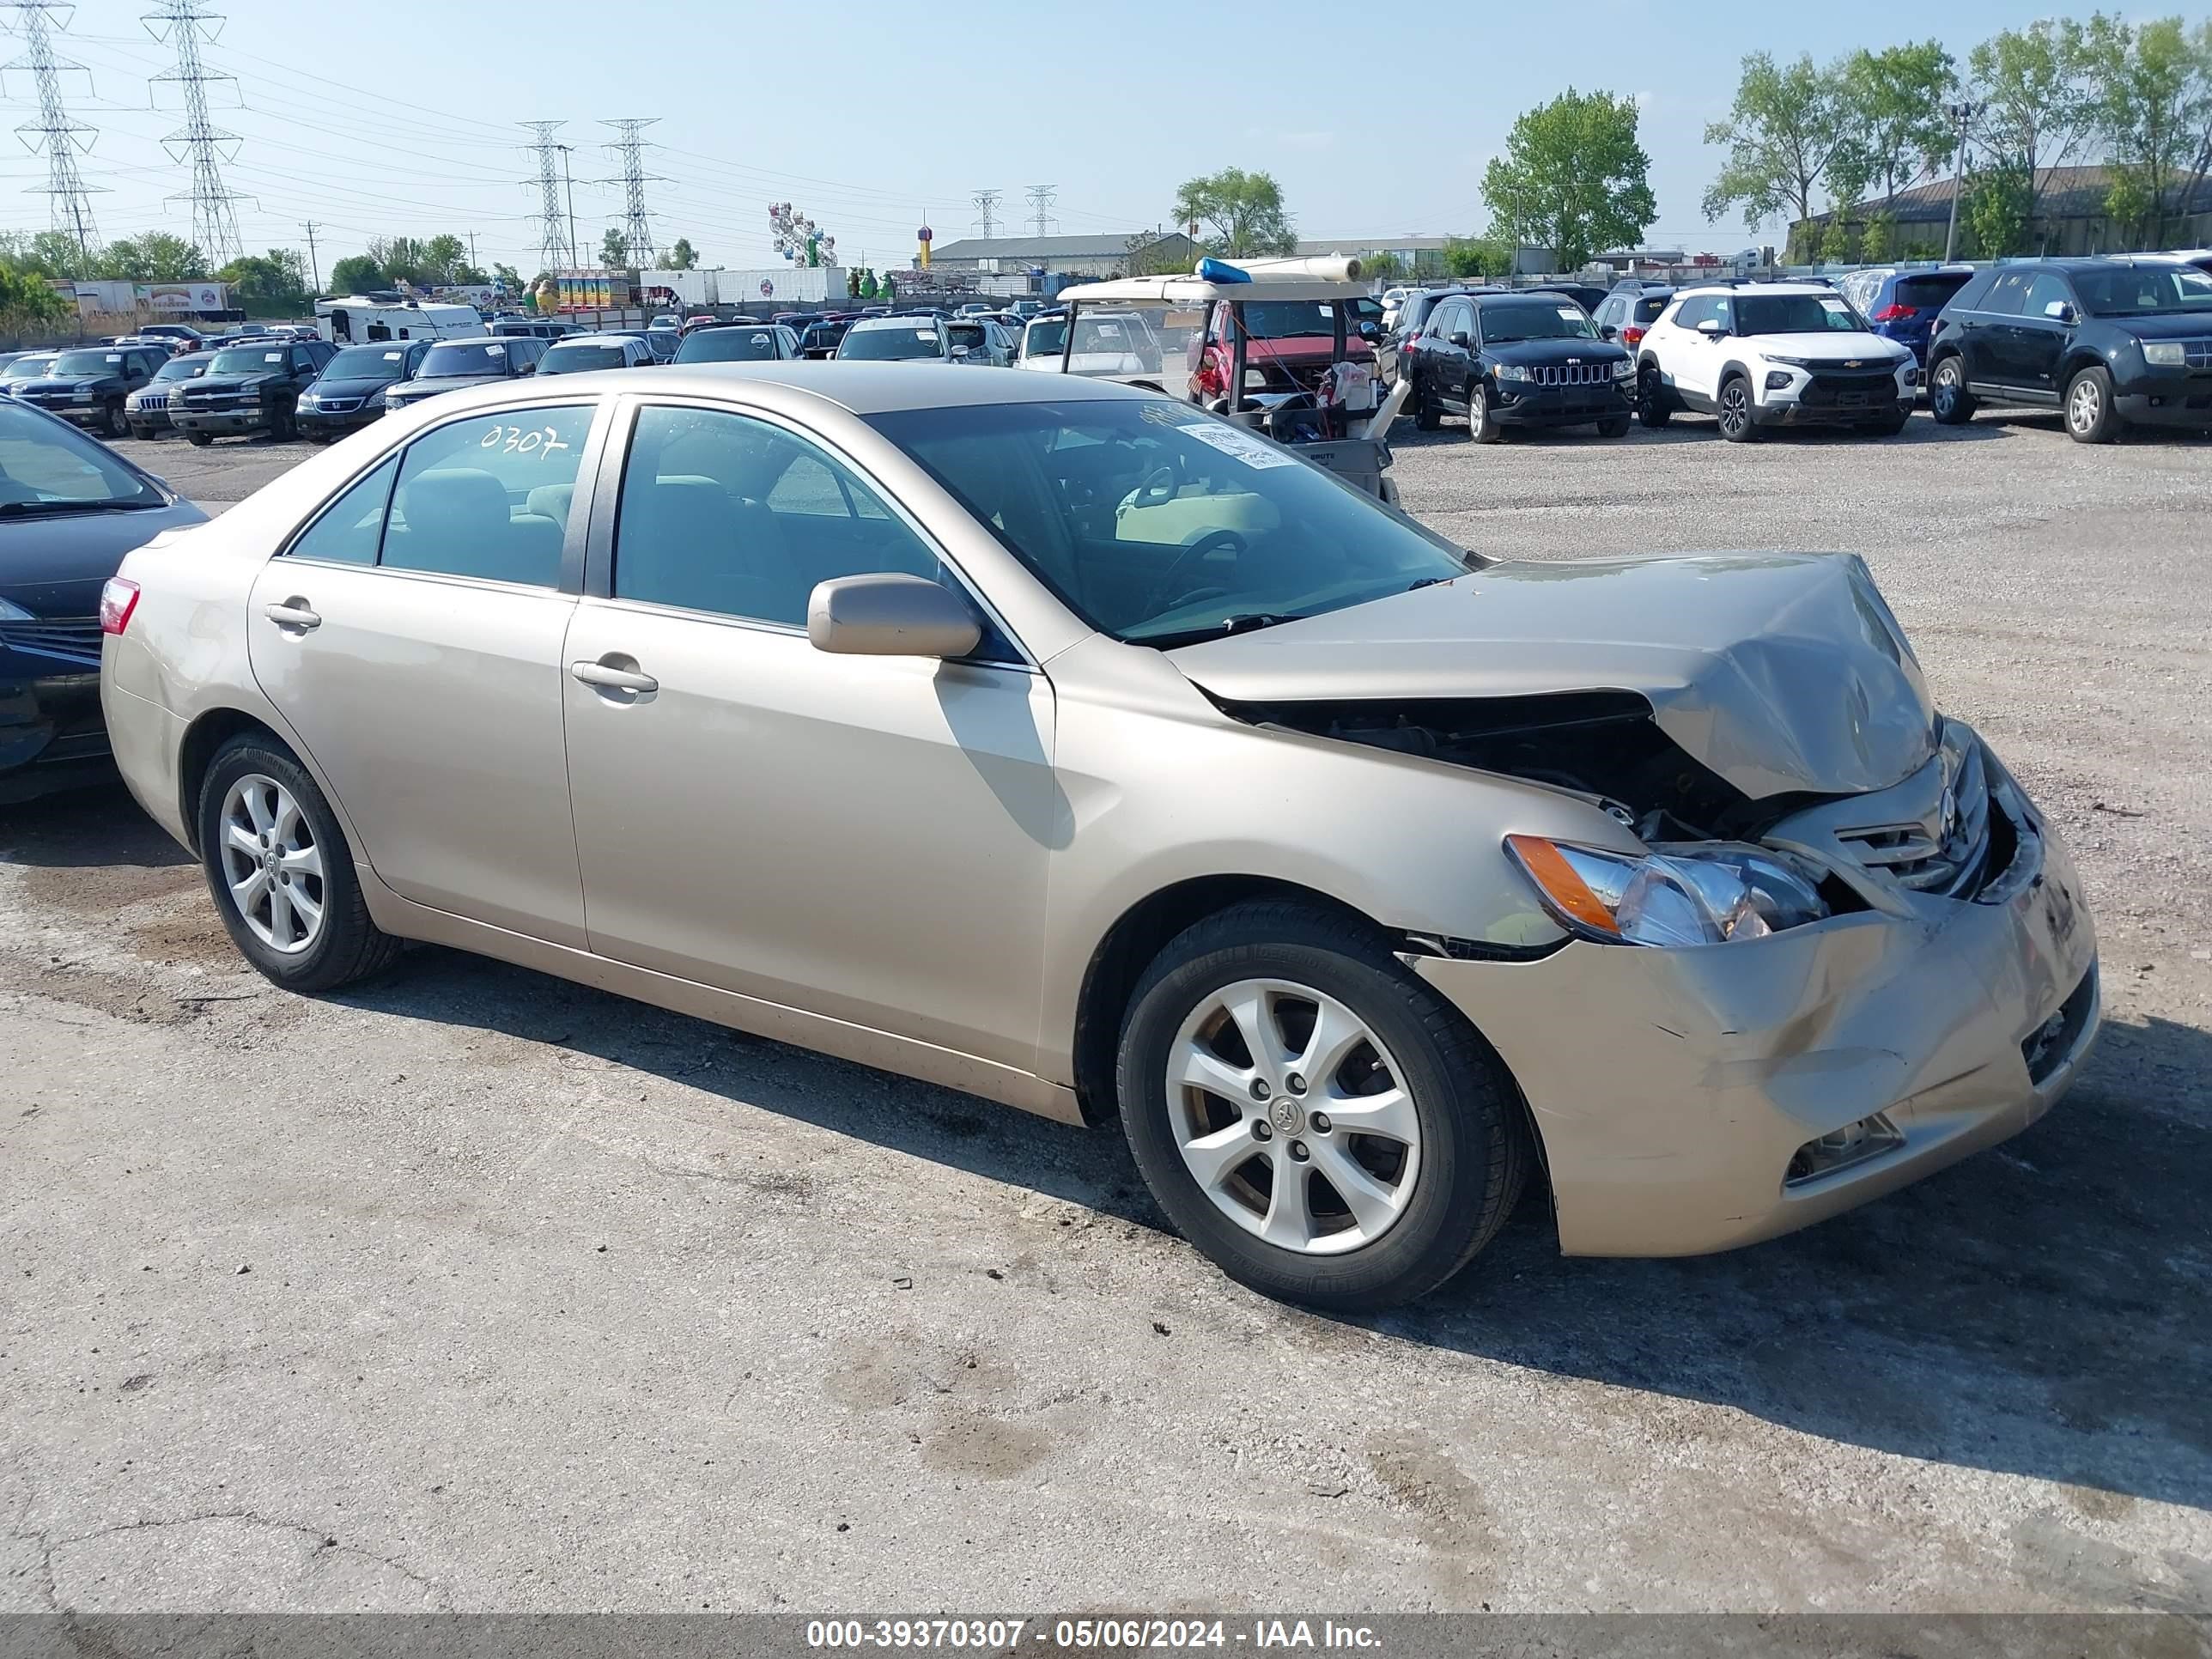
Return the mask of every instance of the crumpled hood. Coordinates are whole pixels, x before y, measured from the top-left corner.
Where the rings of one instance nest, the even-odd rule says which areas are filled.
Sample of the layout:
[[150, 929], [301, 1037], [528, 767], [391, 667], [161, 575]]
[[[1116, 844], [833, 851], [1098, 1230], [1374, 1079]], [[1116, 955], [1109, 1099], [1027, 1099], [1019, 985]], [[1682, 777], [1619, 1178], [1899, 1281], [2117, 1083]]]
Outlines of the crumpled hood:
[[1592, 690], [1633, 690], [1651, 702], [1658, 726], [1686, 751], [1752, 800], [1797, 791], [1837, 795], [1888, 787], [1922, 766], [1934, 750], [1934, 710], [1922, 674], [1863, 562], [1855, 555], [1743, 554], [1498, 563], [1428, 587], [1292, 623], [1181, 647], [1167, 655], [1198, 687], [1232, 702], [1496, 697]]

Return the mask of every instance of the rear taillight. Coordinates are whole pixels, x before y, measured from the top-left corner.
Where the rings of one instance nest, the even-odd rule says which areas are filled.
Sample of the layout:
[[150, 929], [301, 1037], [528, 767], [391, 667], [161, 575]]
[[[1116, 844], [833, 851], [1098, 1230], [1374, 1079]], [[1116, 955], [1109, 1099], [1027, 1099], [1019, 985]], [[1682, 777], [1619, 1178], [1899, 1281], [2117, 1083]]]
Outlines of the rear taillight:
[[1874, 321], [1883, 323], [1895, 322], [1909, 319], [1917, 315], [1918, 307], [1896, 303], [1893, 304], [1875, 313]]
[[1620, 331], [1620, 341], [1626, 345], [1636, 345], [1644, 337], [1646, 331], [1644, 327], [1631, 325], [1623, 326]]
[[139, 598], [139, 586], [134, 581], [119, 577], [108, 578], [101, 592], [99, 607], [99, 621], [102, 634], [119, 635], [125, 632]]

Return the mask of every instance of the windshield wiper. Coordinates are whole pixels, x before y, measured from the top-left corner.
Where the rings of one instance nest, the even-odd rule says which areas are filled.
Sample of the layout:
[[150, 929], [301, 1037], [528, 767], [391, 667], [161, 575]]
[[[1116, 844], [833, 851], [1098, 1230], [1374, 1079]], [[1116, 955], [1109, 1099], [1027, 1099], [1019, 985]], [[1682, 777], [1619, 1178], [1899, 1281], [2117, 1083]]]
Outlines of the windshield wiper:
[[1164, 650], [1228, 637], [1299, 619], [1294, 614], [1249, 612], [1234, 613], [1211, 626], [1142, 637], [1133, 641]]
[[52, 516], [79, 513], [143, 510], [157, 507], [163, 504], [157, 501], [121, 501], [43, 500], [0, 502], [0, 519]]
[[1437, 575], [1416, 579], [1405, 591], [1409, 592], [1456, 580], [1455, 577]]

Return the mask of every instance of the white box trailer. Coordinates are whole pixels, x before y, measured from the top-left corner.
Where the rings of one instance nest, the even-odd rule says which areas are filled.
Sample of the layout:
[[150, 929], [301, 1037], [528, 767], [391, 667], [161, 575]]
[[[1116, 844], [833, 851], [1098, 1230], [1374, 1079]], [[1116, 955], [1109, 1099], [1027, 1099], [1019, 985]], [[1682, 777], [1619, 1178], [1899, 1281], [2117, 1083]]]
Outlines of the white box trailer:
[[757, 307], [763, 305], [844, 301], [849, 295], [848, 272], [842, 266], [812, 267], [787, 264], [771, 268], [750, 270], [725, 270], [718, 273], [720, 304]]
[[662, 293], [672, 297], [672, 304], [690, 308], [711, 307], [720, 303], [719, 279], [724, 273], [719, 270], [689, 269], [685, 270], [653, 270], [640, 272], [638, 281], [639, 289], [655, 303]]
[[474, 306], [362, 296], [318, 300], [314, 306], [317, 331], [325, 338], [341, 344], [424, 338], [436, 339], [480, 337], [490, 332]]

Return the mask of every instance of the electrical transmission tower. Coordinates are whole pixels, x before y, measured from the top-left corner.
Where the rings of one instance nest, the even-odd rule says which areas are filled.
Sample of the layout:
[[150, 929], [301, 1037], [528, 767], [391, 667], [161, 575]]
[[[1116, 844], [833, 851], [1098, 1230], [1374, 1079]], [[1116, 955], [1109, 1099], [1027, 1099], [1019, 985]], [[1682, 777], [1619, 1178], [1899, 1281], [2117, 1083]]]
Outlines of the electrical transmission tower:
[[1036, 235], [1041, 239], [1048, 236], [1055, 222], [1048, 211], [1056, 200], [1056, 186], [1052, 185], [1040, 185], [1029, 187], [1025, 193], [1031, 208], [1031, 222]]
[[982, 239], [987, 240], [995, 238], [997, 223], [995, 214], [1003, 192], [997, 190], [978, 190], [971, 199], [979, 214], [977, 222]]
[[654, 123], [654, 118], [627, 118], [602, 122], [616, 130], [618, 139], [605, 147], [619, 156], [623, 168], [620, 179], [600, 181], [606, 184], [621, 184], [625, 194], [625, 243], [630, 263], [647, 269], [657, 264], [658, 258], [643, 190], [647, 182], [665, 182], [659, 176], [645, 173], [643, 155], [647, 143], [641, 137], [643, 128]]
[[11, 27], [23, 37], [27, 49], [22, 57], [5, 65], [1, 73], [27, 70], [33, 75], [39, 105], [39, 116], [15, 129], [33, 153], [44, 149], [49, 161], [49, 184], [29, 188], [50, 195], [52, 228], [72, 235], [87, 254], [97, 239], [88, 194], [97, 187], [86, 185], [76, 164], [77, 153], [90, 150], [94, 128], [70, 118], [63, 105], [60, 80], [64, 72], [87, 73], [82, 65], [54, 57], [49, 29], [66, 27], [71, 6], [52, 0], [9, 0], [5, 9], [17, 14]]
[[558, 120], [520, 123], [537, 136], [533, 148], [539, 170], [532, 182], [538, 187], [541, 199], [539, 249], [540, 269], [549, 271], [577, 268], [579, 264], [562, 205], [562, 175], [556, 158], [565, 150], [554, 136], [565, 123]]
[[234, 204], [254, 198], [229, 191], [223, 182], [218, 162], [235, 158], [239, 136], [215, 126], [210, 118], [206, 88], [210, 82], [234, 82], [235, 77], [207, 70], [199, 52], [203, 42], [212, 42], [220, 32], [222, 15], [203, 9], [200, 0], [159, 0], [159, 7], [143, 19], [155, 40], [166, 40], [176, 49], [176, 68], [151, 80], [154, 86], [172, 82], [182, 88], [185, 125], [162, 142], [174, 161], [191, 161], [193, 187], [170, 199], [189, 199], [192, 202], [194, 242], [211, 264], [218, 267], [243, 254]]

